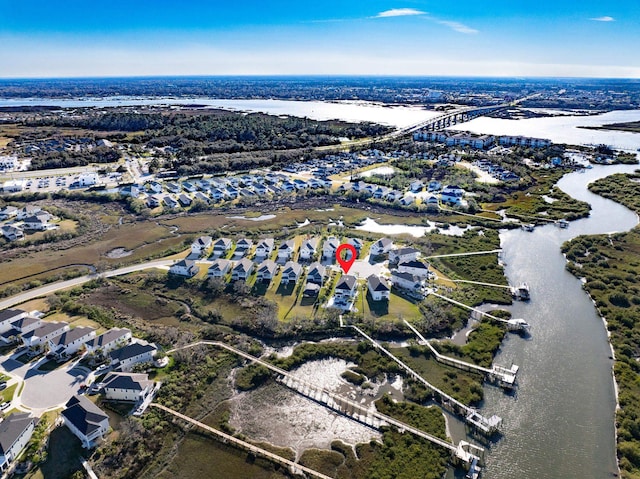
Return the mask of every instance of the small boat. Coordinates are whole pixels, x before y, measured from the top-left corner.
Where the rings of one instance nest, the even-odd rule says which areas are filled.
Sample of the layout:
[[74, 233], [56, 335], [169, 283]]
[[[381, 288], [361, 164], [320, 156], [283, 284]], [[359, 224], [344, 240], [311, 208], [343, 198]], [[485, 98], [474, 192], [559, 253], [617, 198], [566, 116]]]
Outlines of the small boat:
[[515, 331], [525, 333], [530, 329], [530, 326], [524, 319], [518, 318], [514, 319], [509, 319], [507, 322], [507, 329], [510, 331]]
[[568, 221], [564, 220], [565, 219], [561, 219], [556, 222], [557, 226], [558, 226], [563, 229], [567, 228], [569, 225]]
[[524, 301], [528, 301], [530, 298], [530, 292], [528, 284], [524, 282], [519, 285], [519, 286], [511, 288], [511, 293], [514, 298], [518, 300]]
[[525, 231], [532, 232], [534, 231], [535, 225], [530, 223], [531, 224], [523, 224], [522, 227]]

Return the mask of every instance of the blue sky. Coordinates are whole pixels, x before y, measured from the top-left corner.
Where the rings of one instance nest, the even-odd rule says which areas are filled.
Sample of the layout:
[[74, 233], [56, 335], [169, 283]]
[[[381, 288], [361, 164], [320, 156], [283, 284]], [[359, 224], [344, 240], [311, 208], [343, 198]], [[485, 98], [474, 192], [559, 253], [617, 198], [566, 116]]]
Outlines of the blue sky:
[[538, 0], [378, 1], [324, 1], [306, 2], [251, 0], [239, 2], [214, 0], [150, 1], [146, 0], [97, 2], [72, 0], [58, 1], [0, 0], [0, 77], [64, 77], [69, 76], [310, 74], [540, 76], [640, 77], [640, 1]]

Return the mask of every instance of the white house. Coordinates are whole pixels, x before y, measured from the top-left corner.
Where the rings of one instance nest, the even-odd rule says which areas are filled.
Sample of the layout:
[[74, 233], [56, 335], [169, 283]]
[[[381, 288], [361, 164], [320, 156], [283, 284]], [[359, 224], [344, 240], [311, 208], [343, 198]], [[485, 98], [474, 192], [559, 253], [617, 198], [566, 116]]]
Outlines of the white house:
[[98, 177], [97, 173], [93, 172], [86, 172], [88, 173], [83, 173], [78, 176], [76, 180], [81, 187], [87, 187], [92, 186], [98, 183]]
[[154, 387], [154, 382], [148, 379], [148, 375], [141, 373], [110, 372], [102, 381], [104, 385], [103, 390], [106, 399], [117, 401], [138, 401], [144, 398]]
[[0, 210], [0, 220], [6, 220], [17, 216], [18, 212], [18, 208], [17, 208], [13, 206], [6, 206]]
[[59, 357], [63, 357], [70, 356], [77, 352], [85, 343], [96, 337], [95, 329], [90, 327], [77, 327], [65, 332], [54, 338], [48, 340], [48, 347], [50, 352]]
[[383, 277], [375, 275], [370, 275], [367, 279], [367, 286], [373, 300], [376, 301], [389, 300], [390, 294], [390, 286], [387, 280]]
[[297, 282], [302, 272], [302, 267], [298, 262], [289, 261], [284, 265], [281, 280], [281, 284], [287, 284], [290, 282]]
[[222, 278], [228, 273], [231, 268], [232, 262], [229, 260], [219, 258], [212, 263], [208, 270], [207, 275], [210, 278]]
[[232, 274], [232, 281], [241, 280], [246, 280], [250, 275], [254, 267], [254, 263], [250, 260], [245, 258], [235, 263], [237, 264], [233, 267]]
[[404, 262], [413, 260], [417, 260], [420, 254], [420, 251], [414, 248], [410, 247], [404, 247], [400, 248], [393, 249], [389, 251], [389, 262]]
[[27, 315], [27, 316], [14, 320], [11, 324], [11, 328], [15, 329], [21, 334], [25, 334], [38, 328], [43, 322], [38, 318], [31, 316]]
[[364, 244], [362, 240], [358, 238], [351, 238], [347, 240], [347, 244], [351, 245], [355, 248], [357, 253], [359, 254]]
[[39, 348], [50, 340], [69, 330], [69, 324], [65, 322], [44, 322], [33, 330], [23, 334], [22, 339], [25, 346], [31, 348]]
[[327, 238], [324, 242], [323, 247], [323, 255], [322, 253], [323, 258], [332, 260], [336, 258], [335, 257], [337, 249], [340, 245], [340, 240], [333, 236]]
[[203, 256], [209, 252], [213, 242], [212, 238], [209, 236], [201, 236], [195, 240], [191, 245], [191, 252], [199, 257]]
[[20, 309], [7, 309], [0, 312], [0, 333], [7, 331], [13, 328], [12, 323], [27, 316], [29, 314], [25, 311]]
[[[236, 247], [235, 254], [238, 255], [243, 256], [247, 254], [250, 250], [253, 245], [253, 241], [247, 238], [243, 238], [237, 242]], [[258, 256], [257, 250], [256, 248], [256, 256]]]
[[372, 245], [370, 249], [370, 255], [375, 256], [382, 255], [388, 253], [393, 247], [393, 241], [390, 239], [385, 237], [380, 239], [374, 243]]
[[256, 257], [265, 257], [270, 256], [273, 251], [275, 244], [274, 238], [267, 238], [263, 239], [257, 244], [255, 252]]
[[28, 217], [23, 220], [23, 228], [29, 230], [45, 231], [47, 230], [56, 228], [57, 226], [49, 223], [52, 217], [51, 215], [45, 212], [40, 212], [36, 214]]
[[256, 281], [270, 282], [276, 274], [278, 269], [278, 265], [272, 260], [264, 260], [258, 267], [256, 275]]
[[75, 435], [80, 439], [84, 448], [90, 448], [95, 446], [98, 440], [102, 439], [109, 429], [109, 416], [85, 396], [76, 395], [67, 402], [64, 409], [61, 414], [64, 423], [70, 430]]
[[348, 303], [356, 296], [357, 290], [357, 281], [355, 276], [349, 275], [343, 275], [338, 282], [335, 288], [334, 299], [336, 303]]
[[440, 195], [440, 198], [442, 202], [451, 204], [455, 205], [460, 204], [462, 199], [464, 195], [464, 190], [456, 185], [446, 185], [443, 189]]
[[423, 182], [419, 180], [415, 180], [410, 184], [410, 188], [411, 192], [416, 193], [420, 192], [422, 191], [424, 187], [424, 183]]
[[140, 340], [138, 342], [132, 343], [121, 348], [111, 351], [109, 355], [114, 370], [129, 371], [137, 364], [152, 362], [158, 348], [152, 343], [150, 343]]
[[295, 244], [293, 240], [284, 241], [279, 247], [277, 255], [279, 260], [286, 260], [290, 259], [294, 252]]
[[32, 417], [29, 413], [21, 413], [17, 412], [4, 418], [0, 423], [0, 471], [4, 472], [8, 470], [14, 461], [28, 444], [35, 428], [36, 418]]
[[213, 243], [213, 251], [214, 255], [219, 256], [223, 255], [227, 252], [233, 247], [233, 243], [231, 239], [223, 237], [216, 239]]
[[412, 291], [421, 290], [423, 283], [423, 279], [419, 277], [407, 272], [403, 272], [396, 270], [391, 270], [391, 281], [394, 287], [396, 287]]
[[428, 263], [422, 261], [416, 260], [412, 260], [410, 261], [400, 262], [398, 265], [398, 270], [402, 272], [406, 272], [418, 277], [425, 278], [429, 275], [429, 267]]
[[130, 330], [125, 328], [111, 328], [111, 329], [85, 343], [85, 347], [90, 353], [106, 355], [113, 350], [128, 345], [132, 338], [132, 334]]
[[170, 267], [169, 273], [174, 275], [186, 277], [192, 277], [196, 275], [199, 271], [199, 267], [197, 266], [196, 262], [192, 260], [183, 259]]
[[318, 250], [319, 239], [315, 237], [308, 239], [303, 241], [300, 251], [300, 259], [309, 260], [313, 258], [316, 254]]
[[315, 262], [309, 265], [307, 276], [307, 282], [316, 284], [321, 285], [323, 284], [326, 277], [326, 267], [319, 262]]
[[42, 210], [39, 206], [35, 206], [29, 205], [20, 209], [17, 214], [17, 220], [23, 220], [28, 217], [31, 216], [35, 215], [37, 213], [42, 211]]

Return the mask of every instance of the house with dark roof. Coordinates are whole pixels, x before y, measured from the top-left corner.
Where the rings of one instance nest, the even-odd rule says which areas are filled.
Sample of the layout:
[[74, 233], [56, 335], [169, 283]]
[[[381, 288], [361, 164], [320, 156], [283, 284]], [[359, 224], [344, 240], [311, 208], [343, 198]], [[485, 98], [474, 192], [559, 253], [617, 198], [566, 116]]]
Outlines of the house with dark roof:
[[402, 272], [406, 272], [411, 274], [422, 278], [426, 278], [429, 274], [429, 264], [423, 261], [415, 260], [407, 261], [398, 263], [398, 270]]
[[28, 313], [26, 311], [19, 309], [6, 309], [0, 312], [0, 333], [7, 331], [13, 328], [11, 323], [17, 320], [26, 317]]
[[390, 294], [390, 286], [386, 278], [380, 276], [374, 275], [370, 275], [367, 279], [367, 286], [370, 294], [373, 300], [376, 301], [389, 300]]
[[111, 329], [85, 343], [86, 348], [90, 353], [106, 355], [113, 350], [128, 345], [132, 338], [132, 334], [130, 330], [125, 328], [111, 328]]
[[91, 448], [95, 446], [99, 440], [103, 438], [109, 429], [109, 416], [85, 396], [76, 395], [67, 402], [64, 409], [61, 414], [64, 423], [70, 430], [75, 435], [80, 439], [84, 448]]
[[22, 335], [22, 340], [25, 346], [34, 349], [40, 349], [50, 340], [62, 334], [70, 329], [68, 323], [64, 322], [42, 322], [37, 328]]
[[420, 251], [414, 248], [410, 247], [401, 247], [389, 251], [389, 262], [402, 262], [414, 260], [417, 260], [419, 255], [420, 255]]
[[396, 270], [391, 270], [391, 281], [394, 287], [395, 287], [411, 291], [421, 291], [423, 286], [423, 279], [419, 277], [407, 272], [403, 272]]
[[96, 337], [95, 329], [90, 327], [77, 327], [67, 331], [56, 337], [48, 340], [48, 347], [50, 352], [56, 356], [61, 357], [65, 357], [70, 356], [77, 352], [86, 342]]
[[148, 375], [141, 373], [111, 372], [101, 381], [104, 385], [102, 390], [107, 400], [122, 401], [137, 401], [145, 397], [154, 387], [154, 382], [148, 379]]
[[339, 304], [342, 303], [348, 304], [356, 295], [357, 291], [357, 284], [356, 277], [351, 275], [342, 275], [335, 288], [334, 297], [334, 301]]
[[278, 265], [272, 260], [264, 260], [258, 267], [256, 275], [256, 281], [270, 282], [276, 274], [278, 269]]
[[4, 237], [9, 241], [16, 241], [24, 239], [24, 231], [20, 228], [16, 226], [10, 224], [8, 225], [2, 225], [1, 232]]
[[199, 272], [199, 268], [196, 263], [196, 262], [192, 260], [183, 259], [170, 267], [169, 272], [171, 274], [190, 278], [194, 276]]
[[138, 342], [132, 343], [121, 348], [114, 350], [109, 353], [109, 357], [111, 361], [111, 365], [114, 370], [129, 371], [137, 364], [147, 363], [152, 362], [158, 348], [152, 343], [150, 343], [140, 340]]
[[14, 461], [22, 452], [29, 442], [35, 428], [36, 418], [31, 417], [29, 413], [14, 413], [4, 418], [0, 423], [0, 471], [4, 472], [8, 470]]

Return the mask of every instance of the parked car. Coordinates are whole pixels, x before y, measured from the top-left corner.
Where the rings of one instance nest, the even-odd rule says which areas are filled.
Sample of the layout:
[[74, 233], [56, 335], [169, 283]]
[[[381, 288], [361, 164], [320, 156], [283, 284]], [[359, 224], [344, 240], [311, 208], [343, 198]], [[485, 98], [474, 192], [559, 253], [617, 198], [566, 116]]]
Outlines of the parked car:
[[7, 382], [6, 381], [2, 381], [1, 383], [0, 381], [0, 391], [5, 390], [7, 386]]
[[10, 402], [2, 402], [0, 405], [0, 411], [3, 411], [7, 409], [11, 404]]

